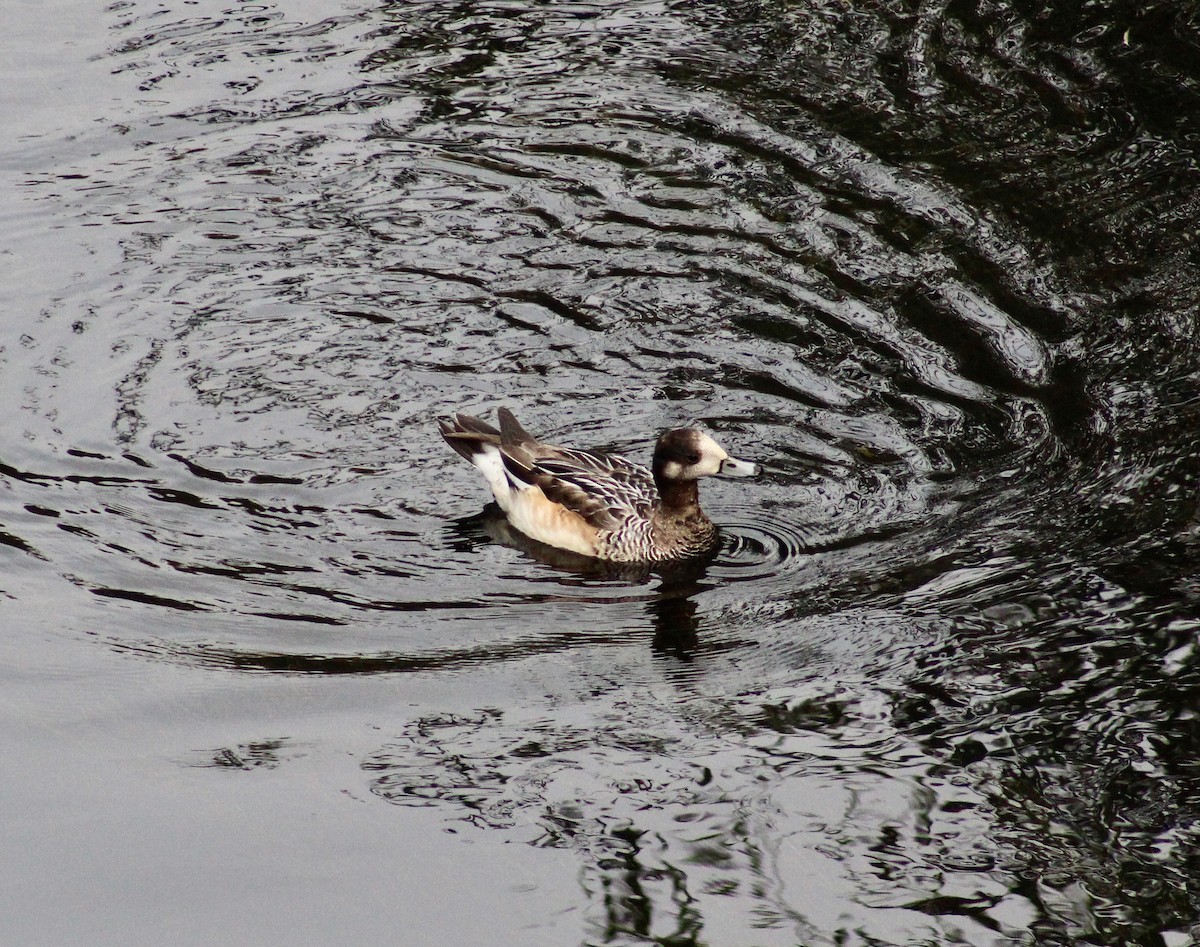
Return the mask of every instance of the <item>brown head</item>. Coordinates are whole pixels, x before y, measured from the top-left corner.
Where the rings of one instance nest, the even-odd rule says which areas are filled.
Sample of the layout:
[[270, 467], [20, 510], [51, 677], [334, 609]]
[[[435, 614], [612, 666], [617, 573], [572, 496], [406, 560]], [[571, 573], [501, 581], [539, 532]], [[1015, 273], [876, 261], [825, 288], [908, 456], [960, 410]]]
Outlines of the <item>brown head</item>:
[[678, 505], [694, 501], [697, 495], [696, 482], [701, 477], [719, 474], [734, 476], [752, 476], [761, 472], [759, 465], [731, 458], [709, 435], [695, 428], [670, 430], [659, 438], [654, 451], [652, 469], [656, 485], [665, 505]]

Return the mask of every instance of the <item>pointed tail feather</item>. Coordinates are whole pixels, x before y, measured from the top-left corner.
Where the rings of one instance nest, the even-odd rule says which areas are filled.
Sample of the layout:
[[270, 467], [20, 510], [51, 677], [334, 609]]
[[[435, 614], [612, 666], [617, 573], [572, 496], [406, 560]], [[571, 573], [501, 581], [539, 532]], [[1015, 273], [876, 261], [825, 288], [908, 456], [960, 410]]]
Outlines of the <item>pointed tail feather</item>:
[[468, 461], [475, 463], [476, 459], [489, 445], [498, 446], [500, 442], [500, 431], [483, 421], [470, 415], [457, 413], [448, 418], [438, 418], [439, 430], [447, 444]]
[[457, 429], [464, 432], [470, 432], [491, 435], [499, 437], [500, 431], [490, 424], [476, 417], [459, 412], [452, 416]]

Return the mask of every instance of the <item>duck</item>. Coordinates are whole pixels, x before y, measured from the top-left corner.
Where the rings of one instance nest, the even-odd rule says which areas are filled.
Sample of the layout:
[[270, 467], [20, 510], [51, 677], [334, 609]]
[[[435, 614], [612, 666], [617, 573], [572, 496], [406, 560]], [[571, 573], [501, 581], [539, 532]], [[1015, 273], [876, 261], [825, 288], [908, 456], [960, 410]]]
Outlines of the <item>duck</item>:
[[657, 439], [650, 470], [621, 456], [543, 443], [524, 430], [508, 407], [497, 410], [498, 428], [476, 417], [460, 412], [438, 420], [439, 430], [448, 445], [480, 471], [509, 523], [525, 536], [552, 547], [611, 562], [655, 562], [699, 556], [716, 549], [718, 530], [699, 505], [698, 480], [709, 475], [757, 476], [762, 466], [731, 457], [711, 436], [695, 428], [670, 429]]

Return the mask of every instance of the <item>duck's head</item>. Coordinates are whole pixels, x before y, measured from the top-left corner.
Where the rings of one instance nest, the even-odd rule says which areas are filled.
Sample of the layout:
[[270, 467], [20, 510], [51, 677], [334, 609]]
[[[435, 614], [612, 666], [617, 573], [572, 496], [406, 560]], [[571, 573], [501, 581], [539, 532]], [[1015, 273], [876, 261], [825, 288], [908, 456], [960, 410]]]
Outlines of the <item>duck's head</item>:
[[694, 428], [670, 430], [659, 438], [654, 451], [653, 470], [656, 480], [675, 481], [693, 481], [705, 476], [720, 474], [732, 476], [753, 476], [762, 472], [759, 465], [730, 457], [710, 436]]

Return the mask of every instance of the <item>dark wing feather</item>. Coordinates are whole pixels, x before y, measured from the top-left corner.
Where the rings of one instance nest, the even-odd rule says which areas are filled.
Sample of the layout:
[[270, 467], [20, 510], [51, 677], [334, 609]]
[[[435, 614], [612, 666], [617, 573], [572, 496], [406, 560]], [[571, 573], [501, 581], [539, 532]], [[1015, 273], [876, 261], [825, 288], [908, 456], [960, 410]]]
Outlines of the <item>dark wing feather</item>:
[[536, 449], [539, 445], [536, 439], [521, 427], [511, 410], [501, 406], [497, 412], [502, 443], [505, 447], [516, 446]]

